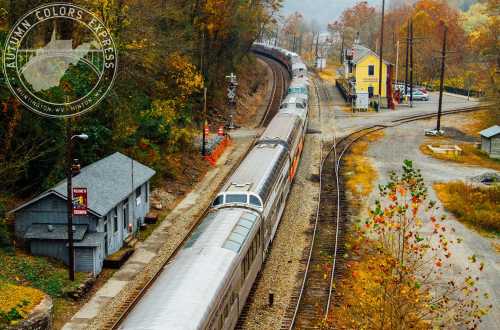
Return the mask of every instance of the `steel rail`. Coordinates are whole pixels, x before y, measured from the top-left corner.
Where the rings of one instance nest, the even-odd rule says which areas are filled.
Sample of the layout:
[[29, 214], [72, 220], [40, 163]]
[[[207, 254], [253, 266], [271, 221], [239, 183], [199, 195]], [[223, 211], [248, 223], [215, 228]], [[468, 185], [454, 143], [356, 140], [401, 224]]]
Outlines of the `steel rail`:
[[[271, 112], [278, 110], [285, 95], [286, 89], [288, 88], [287, 84], [287, 80], [285, 77], [284, 66], [279, 62], [267, 56], [261, 54], [257, 54], [257, 57], [264, 61], [271, 68], [273, 75], [273, 85], [271, 101], [267, 105], [265, 113], [259, 124], [259, 127], [264, 127], [272, 117], [270, 117]], [[280, 92], [279, 99], [275, 95]], [[288, 71], [286, 73], [288, 76]]]
[[[322, 175], [324, 163], [326, 162], [326, 158], [327, 157], [323, 158], [323, 147], [322, 140], [320, 137], [320, 158], [321, 160], [319, 172], [319, 182], [318, 201], [316, 211], [314, 226], [309, 250], [307, 264], [306, 262], [305, 272], [299, 292], [298, 299], [294, 311], [293, 315], [291, 319], [290, 329], [292, 329], [294, 325], [297, 318], [298, 313], [301, 299], [302, 299], [306, 284], [312, 257], [317, 231], [319, 216], [321, 200], [322, 182]], [[318, 112], [321, 114], [321, 100], [319, 94], [319, 90], [317, 84], [315, 80], [313, 80], [314, 88], [316, 92]], [[321, 115], [319, 115], [320, 119], [320, 126], [321, 124]]]
[[[371, 133], [385, 129], [389, 127], [396, 127], [410, 122], [432, 118], [437, 116], [437, 113], [428, 113], [408, 116], [390, 121], [390, 124], [378, 124], [363, 127], [339, 139], [334, 135], [332, 147], [328, 150], [324, 158], [321, 151], [320, 156], [321, 161], [320, 166], [319, 196], [311, 242], [309, 249], [308, 258], [293, 315], [290, 323], [289, 330], [293, 329], [296, 322], [298, 313], [305, 289], [308, 277], [315, 241], [318, 229], [319, 214], [321, 203], [321, 193], [323, 184], [321, 175], [327, 159], [334, 153], [335, 179], [337, 189], [340, 189], [340, 176], [341, 162], [344, 156], [352, 146], [357, 141]], [[330, 277], [330, 281], [327, 304], [323, 316], [324, 320], [327, 319], [330, 309], [331, 300], [334, 289], [334, 281], [337, 262], [337, 254], [338, 250], [340, 221], [341, 216], [340, 211], [341, 195], [337, 193], [336, 227], [334, 253]], [[480, 104], [476, 106], [453, 109], [443, 111], [441, 115], [448, 115], [482, 110], [487, 108], [488, 105]], [[321, 109], [321, 101], [316, 80], [313, 81], [318, 103], [318, 108]], [[345, 143], [339, 154], [338, 150], [341, 143]], [[331, 98], [327, 92], [327, 102]], [[320, 146], [322, 146], [322, 140], [320, 140]]]

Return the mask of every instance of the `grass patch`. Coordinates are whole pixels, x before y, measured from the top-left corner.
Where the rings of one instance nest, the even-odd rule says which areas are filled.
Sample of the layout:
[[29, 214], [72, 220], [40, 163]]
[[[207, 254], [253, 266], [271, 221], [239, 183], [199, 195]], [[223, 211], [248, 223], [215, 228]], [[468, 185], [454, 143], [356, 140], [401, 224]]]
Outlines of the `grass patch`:
[[[449, 161], [462, 164], [479, 166], [496, 170], [500, 170], [500, 160], [495, 159], [491, 158], [485, 153], [472, 144], [457, 144], [462, 150], [462, 153], [459, 155], [447, 154], [441, 154], [433, 153], [426, 145], [449, 144], [455, 144], [451, 141], [443, 139], [438, 140], [428, 140], [420, 146], [420, 151], [424, 154], [440, 160]], [[439, 141], [439, 143], [435, 142]]]
[[434, 189], [445, 208], [456, 216], [458, 220], [471, 226], [477, 230], [495, 234], [496, 236], [500, 236], [500, 185], [494, 185], [490, 187], [485, 187], [475, 186], [459, 181], [455, 181], [447, 183], [440, 183], [434, 184]]
[[0, 325], [14, 325], [25, 317], [29, 315], [33, 308], [37, 306], [42, 300], [44, 296], [44, 292], [30, 287], [14, 285], [0, 280]]
[[352, 210], [358, 210], [363, 206], [363, 202], [373, 189], [374, 183], [378, 176], [377, 172], [369, 158], [365, 155], [370, 143], [380, 139], [385, 135], [381, 130], [368, 135], [354, 144], [351, 148], [349, 153], [344, 160], [345, 169], [346, 187], [349, 194], [349, 202]]
[[467, 123], [460, 128], [467, 134], [475, 136], [479, 136], [479, 132], [500, 122], [500, 116], [497, 109], [492, 108], [487, 110], [474, 112], [467, 114]]
[[[68, 278], [67, 267], [61, 263], [47, 258], [28, 255], [22, 252], [17, 252], [11, 254], [0, 252], [0, 280], [12, 284], [33, 287], [43, 291], [53, 297], [62, 297], [68, 292], [75, 290], [88, 276], [84, 273], [76, 273], [76, 279], [72, 283]], [[0, 296], [0, 300], [5, 297]]]

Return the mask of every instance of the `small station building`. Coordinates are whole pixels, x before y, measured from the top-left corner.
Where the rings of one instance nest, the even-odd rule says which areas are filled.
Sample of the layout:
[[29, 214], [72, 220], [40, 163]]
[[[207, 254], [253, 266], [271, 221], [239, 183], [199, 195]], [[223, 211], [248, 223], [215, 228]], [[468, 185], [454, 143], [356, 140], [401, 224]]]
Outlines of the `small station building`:
[[[379, 88], [380, 58], [374, 51], [356, 41], [350, 49], [345, 50], [343, 56], [343, 65], [338, 71], [344, 86], [343, 94], [348, 98], [354, 98], [367, 97], [369, 101], [378, 101]], [[384, 60], [382, 62], [381, 99], [383, 107], [391, 107], [392, 95], [392, 65], [388, 62]]]
[[495, 125], [480, 132], [481, 140], [481, 150], [486, 153], [492, 158], [500, 159], [500, 125]]
[[[150, 180], [156, 174], [154, 170], [118, 152], [83, 168], [72, 179], [73, 187], [82, 187], [87, 188], [87, 198], [88, 202], [87, 215], [73, 215], [73, 231], [75, 251], [75, 265], [76, 271], [89, 272], [95, 275], [99, 274], [102, 269], [104, 259], [109, 255], [117, 251], [137, 232], [149, 210]], [[15, 236], [32, 254], [56, 258], [68, 264], [67, 205], [67, 181], [65, 180], [31, 200], [11, 211], [15, 216]]]

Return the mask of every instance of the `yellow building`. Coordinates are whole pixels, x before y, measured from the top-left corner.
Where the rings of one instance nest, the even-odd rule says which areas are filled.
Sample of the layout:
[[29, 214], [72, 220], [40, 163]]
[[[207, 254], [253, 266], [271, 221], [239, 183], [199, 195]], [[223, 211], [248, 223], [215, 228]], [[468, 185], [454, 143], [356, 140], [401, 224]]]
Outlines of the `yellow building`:
[[[345, 55], [344, 66], [345, 78], [349, 80], [351, 84], [353, 94], [367, 93], [370, 99], [378, 98], [379, 90], [379, 57], [375, 52], [360, 44], [355, 43], [352, 49], [346, 51]], [[391, 88], [392, 83], [390, 78], [391, 64], [383, 59], [382, 64], [382, 85], [381, 96], [384, 100], [383, 104], [387, 105], [386, 100], [388, 89], [389, 86], [389, 95], [392, 95]]]

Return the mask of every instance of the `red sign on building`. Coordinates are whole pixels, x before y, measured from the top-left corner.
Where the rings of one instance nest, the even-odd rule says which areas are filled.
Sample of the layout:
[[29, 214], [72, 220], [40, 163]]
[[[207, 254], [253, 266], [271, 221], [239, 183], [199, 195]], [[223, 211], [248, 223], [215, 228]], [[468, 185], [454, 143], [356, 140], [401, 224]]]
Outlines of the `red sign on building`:
[[73, 215], [87, 215], [87, 188], [73, 188]]

